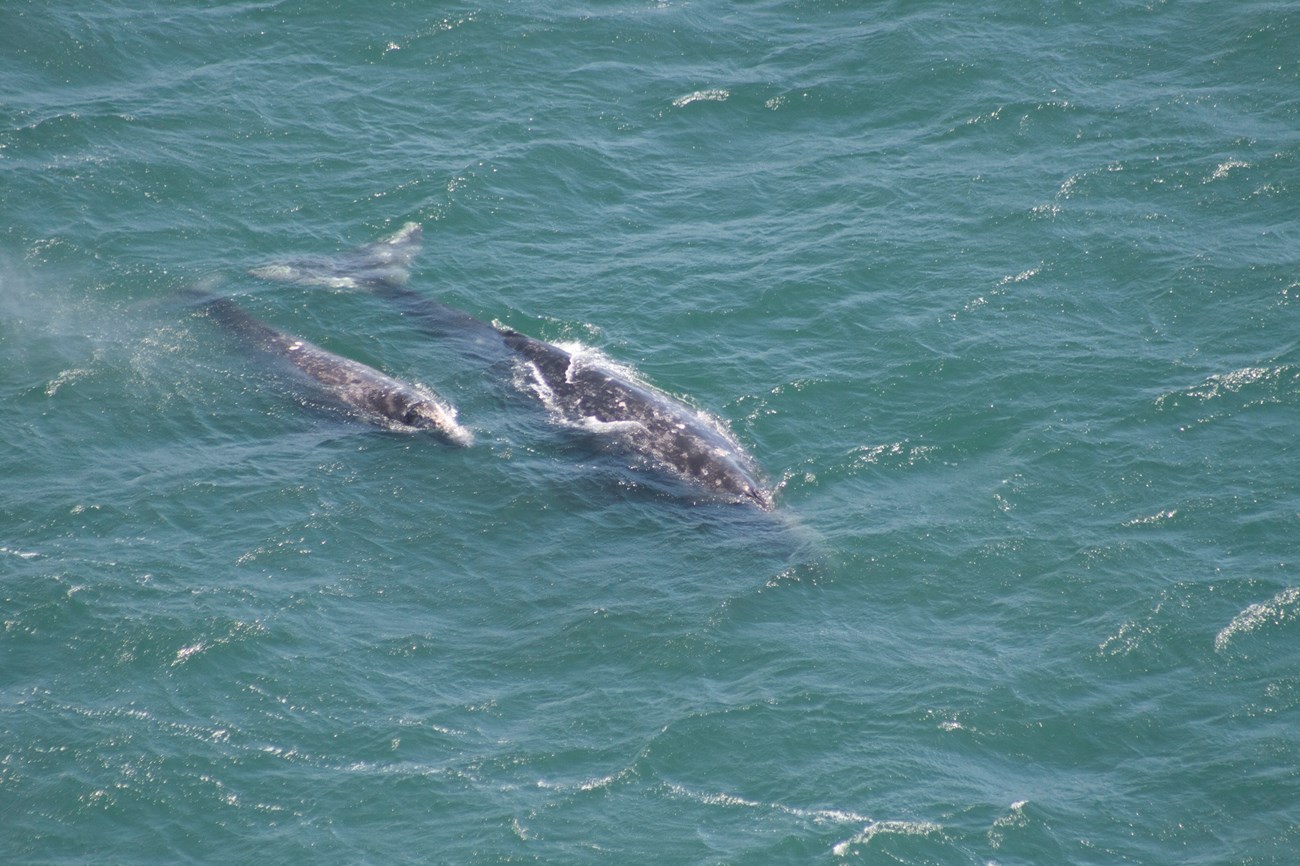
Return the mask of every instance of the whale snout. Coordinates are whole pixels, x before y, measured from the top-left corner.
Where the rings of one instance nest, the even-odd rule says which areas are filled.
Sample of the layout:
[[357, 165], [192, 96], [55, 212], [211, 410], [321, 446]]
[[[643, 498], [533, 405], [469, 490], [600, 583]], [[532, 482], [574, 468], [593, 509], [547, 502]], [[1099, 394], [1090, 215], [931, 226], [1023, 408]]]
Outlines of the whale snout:
[[428, 400], [421, 400], [410, 405], [400, 421], [408, 426], [433, 431], [440, 434], [453, 444], [463, 447], [467, 447], [473, 444], [473, 433], [458, 423], [453, 410]]

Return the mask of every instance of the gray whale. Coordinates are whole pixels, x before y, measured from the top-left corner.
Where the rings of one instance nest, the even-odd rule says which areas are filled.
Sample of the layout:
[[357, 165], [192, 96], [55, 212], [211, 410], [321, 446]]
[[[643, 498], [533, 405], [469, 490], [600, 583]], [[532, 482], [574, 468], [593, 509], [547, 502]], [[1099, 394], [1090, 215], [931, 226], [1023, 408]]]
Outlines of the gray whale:
[[409, 222], [392, 236], [336, 257], [295, 261], [253, 269], [249, 273], [261, 278], [343, 289], [364, 288], [401, 304], [406, 315], [434, 334], [469, 340], [476, 352], [489, 354], [503, 348], [515, 361], [520, 388], [541, 402], [558, 422], [593, 434], [655, 468], [664, 469], [716, 495], [752, 504], [766, 511], [773, 507], [771, 493], [760, 483], [757, 465], [719, 420], [647, 384], [590, 350], [573, 351], [529, 336], [508, 327], [489, 324], [406, 288], [412, 261], [422, 246], [422, 226]]
[[309, 380], [317, 389], [342, 406], [357, 410], [367, 417], [392, 423], [400, 427], [433, 431], [452, 444], [466, 447], [472, 443], [472, 433], [457, 422], [455, 409], [427, 389], [389, 376], [370, 366], [335, 354], [298, 337], [273, 328], [259, 320], [225, 297], [204, 300], [202, 306], [212, 318], [263, 352], [284, 359]]
[[770, 494], [758, 483], [756, 465], [720, 423], [699, 411], [619, 371], [592, 352], [572, 352], [505, 327], [497, 329], [504, 342], [523, 362], [523, 385], [562, 422], [607, 438], [611, 442], [647, 460], [653, 466], [663, 466], [713, 492], [750, 502], [767, 511], [772, 507]]

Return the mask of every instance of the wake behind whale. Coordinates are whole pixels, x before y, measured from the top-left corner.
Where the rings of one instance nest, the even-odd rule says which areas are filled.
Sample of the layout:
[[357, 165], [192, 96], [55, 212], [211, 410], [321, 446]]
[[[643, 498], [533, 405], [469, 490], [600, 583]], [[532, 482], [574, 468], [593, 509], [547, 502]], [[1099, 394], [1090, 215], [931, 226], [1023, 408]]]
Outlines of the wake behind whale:
[[411, 264], [422, 245], [422, 227], [417, 223], [408, 223], [391, 236], [338, 257], [300, 260], [253, 269], [250, 273], [262, 278], [338, 288], [365, 288], [398, 303], [425, 329], [439, 336], [455, 335], [475, 343], [478, 351], [503, 350], [514, 360], [520, 389], [539, 401], [557, 422], [584, 431], [658, 469], [664, 470], [714, 494], [772, 510], [772, 494], [760, 483], [757, 465], [719, 420], [640, 380], [634, 373], [609, 362], [591, 350], [568, 348], [534, 338], [510, 328], [489, 324], [407, 288]]

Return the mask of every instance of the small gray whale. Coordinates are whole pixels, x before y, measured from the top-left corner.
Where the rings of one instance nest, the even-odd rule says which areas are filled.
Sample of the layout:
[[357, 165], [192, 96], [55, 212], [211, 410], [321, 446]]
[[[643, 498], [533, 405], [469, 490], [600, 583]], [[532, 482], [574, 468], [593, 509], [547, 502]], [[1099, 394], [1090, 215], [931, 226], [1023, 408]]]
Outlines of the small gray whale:
[[433, 431], [450, 443], [460, 446], [472, 445], [472, 433], [457, 422], [455, 409], [426, 388], [394, 378], [362, 363], [337, 355], [307, 341], [269, 326], [248, 313], [228, 298], [203, 300], [202, 306], [212, 318], [263, 352], [284, 359], [303, 375], [321, 392], [340, 405], [360, 412], [365, 417], [401, 428]]
[[528, 336], [511, 328], [487, 323], [406, 288], [412, 261], [422, 246], [422, 226], [409, 222], [392, 236], [333, 258], [307, 259], [252, 269], [249, 274], [260, 278], [343, 289], [363, 288], [401, 304], [406, 316], [439, 337], [454, 335], [472, 342], [478, 352], [492, 346], [505, 349], [515, 363], [517, 385], [544, 405], [554, 419], [566, 426], [583, 430], [657, 468], [664, 469], [714, 494], [772, 510], [772, 494], [760, 483], [757, 465], [719, 420], [639, 380], [634, 373], [608, 361], [597, 352], [581, 348], [572, 350]]

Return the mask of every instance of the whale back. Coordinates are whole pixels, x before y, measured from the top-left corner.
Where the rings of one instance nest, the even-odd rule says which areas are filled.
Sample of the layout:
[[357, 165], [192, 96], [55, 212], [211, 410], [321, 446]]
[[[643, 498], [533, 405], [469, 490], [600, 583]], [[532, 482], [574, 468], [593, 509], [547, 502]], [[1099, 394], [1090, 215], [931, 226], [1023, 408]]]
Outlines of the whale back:
[[670, 470], [712, 492], [746, 500], [768, 511], [772, 506], [771, 497], [759, 481], [756, 464], [716, 419], [636, 379], [591, 352], [573, 352], [504, 327], [501, 331], [503, 340], [525, 363], [525, 385], [561, 422], [610, 438], [626, 451], [639, 455], [653, 465]]
[[455, 409], [427, 388], [395, 378], [363, 363], [338, 355], [299, 337], [271, 327], [250, 314], [226, 297], [207, 300], [205, 306], [210, 316], [263, 352], [285, 361], [335, 403], [403, 427], [434, 431], [453, 444], [466, 446], [472, 443], [472, 434], [457, 422]]

